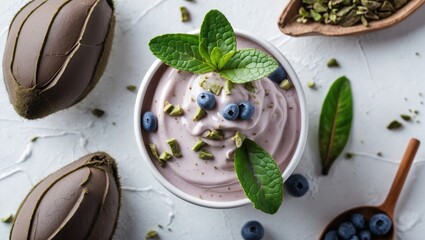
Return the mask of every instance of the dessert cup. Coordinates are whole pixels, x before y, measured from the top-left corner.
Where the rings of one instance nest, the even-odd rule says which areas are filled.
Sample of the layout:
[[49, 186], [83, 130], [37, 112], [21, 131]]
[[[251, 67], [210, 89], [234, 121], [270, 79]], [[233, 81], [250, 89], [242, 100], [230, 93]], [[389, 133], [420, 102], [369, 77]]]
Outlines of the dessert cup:
[[[147, 72], [143, 79], [139, 88], [136, 100], [134, 112], [134, 127], [135, 135], [138, 147], [141, 154], [141, 158], [150, 173], [155, 177], [157, 181], [172, 193], [182, 199], [193, 204], [205, 207], [214, 208], [232, 208], [242, 206], [250, 203], [250, 200], [244, 196], [241, 199], [218, 201], [197, 197], [181, 189], [167, 179], [160, 171], [158, 165], [153, 162], [158, 161], [149, 154], [148, 144], [147, 140], [144, 136], [145, 133], [141, 125], [142, 116], [144, 111], [149, 111], [146, 105], [152, 104], [152, 99], [148, 99], [151, 95], [152, 89], [155, 89], [158, 84], [155, 80], [161, 72], [165, 66], [160, 60], [156, 60]], [[282, 175], [284, 181], [291, 175], [299, 162], [306, 144], [308, 128], [308, 122], [305, 98], [301, 84], [294, 70], [288, 61], [279, 50], [267, 41], [257, 37], [249, 33], [235, 29], [236, 38], [240, 37], [252, 42], [261, 47], [275, 58], [283, 67], [286, 70], [288, 77], [291, 81], [295, 90], [299, 108], [299, 117], [297, 118], [299, 129], [294, 149], [291, 153], [291, 157], [285, 165]]]

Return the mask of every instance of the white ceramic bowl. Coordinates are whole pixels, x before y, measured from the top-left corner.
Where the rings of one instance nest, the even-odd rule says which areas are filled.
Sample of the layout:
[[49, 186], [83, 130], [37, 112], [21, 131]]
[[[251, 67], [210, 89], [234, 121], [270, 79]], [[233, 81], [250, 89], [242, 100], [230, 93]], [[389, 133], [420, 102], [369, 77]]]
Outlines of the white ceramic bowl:
[[[142, 129], [141, 125], [142, 109], [145, 94], [152, 78], [162, 63], [160, 60], [156, 60], [147, 72], [139, 88], [134, 111], [134, 127], [137, 144], [144, 162], [151, 173], [161, 184], [171, 192], [180, 198], [186, 201], [200, 206], [214, 208], [232, 208], [242, 206], [250, 203], [250, 199], [246, 198], [234, 201], [229, 201], [225, 202], [221, 201], [214, 201], [199, 199], [179, 189], [168, 181], [158, 170], [151, 159], [142, 136]], [[306, 144], [308, 129], [308, 123], [305, 96], [300, 82], [294, 70], [288, 61], [279, 50], [267, 41], [263, 39], [256, 37], [249, 33], [238, 30], [237, 29], [235, 32], [237, 36], [241, 36], [258, 44], [271, 53], [277, 61], [281, 63], [289, 76], [297, 92], [300, 108], [301, 124], [300, 135], [296, 149], [292, 158], [282, 174], [284, 181], [292, 174], [300, 160]]]

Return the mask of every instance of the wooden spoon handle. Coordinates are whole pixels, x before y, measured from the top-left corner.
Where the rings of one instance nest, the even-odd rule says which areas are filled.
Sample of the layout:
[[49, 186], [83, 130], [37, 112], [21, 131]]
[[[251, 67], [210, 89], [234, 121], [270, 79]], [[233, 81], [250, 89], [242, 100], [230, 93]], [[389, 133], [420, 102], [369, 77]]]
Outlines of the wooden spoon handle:
[[419, 140], [412, 138], [409, 142], [406, 150], [400, 165], [396, 176], [394, 180], [388, 195], [386, 199], [380, 207], [381, 211], [382, 210], [388, 214], [393, 217], [395, 207], [400, 194], [413, 162], [415, 156], [420, 144]]

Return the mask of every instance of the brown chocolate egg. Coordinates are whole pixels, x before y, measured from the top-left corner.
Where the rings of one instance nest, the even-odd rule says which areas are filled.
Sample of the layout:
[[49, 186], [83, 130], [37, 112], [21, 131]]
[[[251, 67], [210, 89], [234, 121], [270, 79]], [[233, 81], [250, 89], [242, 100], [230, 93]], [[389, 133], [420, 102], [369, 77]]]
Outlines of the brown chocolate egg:
[[10, 26], [3, 61], [3, 74], [10, 100], [18, 114], [28, 119], [41, 118], [57, 111], [70, 107], [84, 98], [96, 84], [101, 76], [106, 65], [112, 42], [115, 21], [112, 0], [33, 0], [23, 7], [15, 16]]
[[33, 240], [58, 239], [65, 240], [81, 240], [86, 239], [107, 240], [112, 238], [118, 217], [120, 202], [120, 188], [116, 164], [114, 160], [106, 153], [99, 152], [85, 156], [78, 160], [53, 173], [37, 184], [26, 197], [17, 212], [12, 228], [10, 238], [12, 240], [20, 240], [24, 239]]

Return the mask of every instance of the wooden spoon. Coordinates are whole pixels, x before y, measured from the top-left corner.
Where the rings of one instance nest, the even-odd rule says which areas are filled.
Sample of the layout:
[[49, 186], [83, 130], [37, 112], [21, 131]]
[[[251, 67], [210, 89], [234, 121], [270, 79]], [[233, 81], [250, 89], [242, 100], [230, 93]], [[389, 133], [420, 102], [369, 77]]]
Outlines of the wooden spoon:
[[394, 214], [395, 207], [400, 194], [414, 159], [416, 153], [420, 144], [419, 140], [412, 138], [409, 142], [408, 146], [404, 155], [396, 176], [394, 180], [388, 195], [385, 201], [379, 206], [366, 206], [354, 208], [346, 211], [342, 213], [332, 220], [324, 230], [321, 235], [320, 240], [324, 240], [326, 233], [332, 230], [337, 230], [339, 225], [344, 222], [349, 221], [351, 215], [355, 213], [359, 213], [364, 215], [368, 221], [374, 214], [383, 213], [387, 214], [390, 218], [392, 222], [392, 228], [388, 234], [384, 236], [379, 237], [375, 237], [372, 239], [381, 240], [393, 240], [395, 235]]
[[298, 16], [298, 11], [302, 4], [302, 0], [291, 0], [281, 15], [278, 24], [280, 29], [284, 34], [295, 36], [318, 35], [337, 36], [352, 35], [383, 29], [399, 23], [425, 3], [425, 0], [410, 0], [407, 4], [390, 16], [384, 19], [370, 22], [368, 28], [361, 24], [349, 27], [344, 27], [337, 25], [328, 25], [316, 22], [302, 23], [298, 23], [296, 20]]

